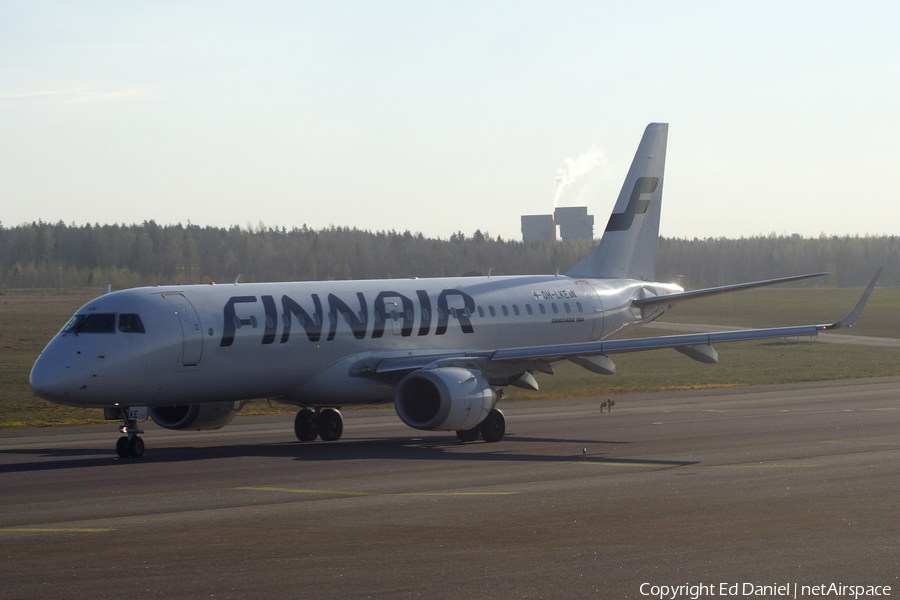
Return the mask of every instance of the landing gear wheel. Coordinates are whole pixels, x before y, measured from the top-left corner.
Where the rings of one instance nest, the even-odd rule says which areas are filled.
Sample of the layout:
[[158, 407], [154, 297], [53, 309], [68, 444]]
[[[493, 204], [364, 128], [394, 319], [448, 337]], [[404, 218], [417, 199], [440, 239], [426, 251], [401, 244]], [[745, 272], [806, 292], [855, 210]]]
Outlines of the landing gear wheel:
[[502, 412], [498, 409], [492, 409], [489, 413], [487, 417], [479, 426], [480, 431], [483, 438], [486, 442], [498, 442], [504, 437], [505, 431], [505, 419]]
[[117, 440], [116, 449], [117, 455], [121, 458], [129, 458], [128, 445], [128, 436], [122, 436]]
[[[134, 416], [141, 412], [139, 409], [135, 411], [135, 415], [130, 412], [128, 407], [123, 407], [121, 411], [125, 425], [119, 427], [119, 431], [125, 434], [117, 440], [116, 449], [117, 455], [121, 458], [141, 458], [144, 454], [145, 447], [143, 440], [137, 436], [144, 433], [137, 425], [137, 420]], [[146, 409], [144, 409], [144, 413], [142, 418], [146, 418]]]
[[135, 436], [127, 440], [127, 448], [129, 457], [134, 458], [141, 458], [144, 454], [144, 449], [145, 449], [143, 440], [139, 436]]
[[339, 411], [335, 409], [328, 408], [320, 411], [318, 418], [318, 428], [320, 436], [323, 441], [334, 441], [340, 439], [343, 429], [343, 422], [342, 417]]
[[456, 434], [459, 440], [463, 442], [471, 442], [477, 440], [481, 433], [478, 427], [466, 430], [457, 430]]
[[296, 414], [294, 427], [296, 436], [298, 440], [303, 442], [315, 440], [318, 436], [318, 427], [315, 412], [309, 409], [302, 409]]

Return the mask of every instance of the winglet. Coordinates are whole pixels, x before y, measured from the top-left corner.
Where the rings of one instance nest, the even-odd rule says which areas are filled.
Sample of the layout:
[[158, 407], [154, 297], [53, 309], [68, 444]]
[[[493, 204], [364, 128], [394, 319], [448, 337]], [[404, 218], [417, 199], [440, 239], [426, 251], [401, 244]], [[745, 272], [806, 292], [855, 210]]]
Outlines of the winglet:
[[876, 272], [854, 309], [846, 316], [842, 319], [830, 325], [824, 325], [820, 326], [821, 330], [829, 330], [838, 329], [842, 327], [849, 327], [853, 325], [860, 316], [877, 281], [884, 267], [880, 267]]

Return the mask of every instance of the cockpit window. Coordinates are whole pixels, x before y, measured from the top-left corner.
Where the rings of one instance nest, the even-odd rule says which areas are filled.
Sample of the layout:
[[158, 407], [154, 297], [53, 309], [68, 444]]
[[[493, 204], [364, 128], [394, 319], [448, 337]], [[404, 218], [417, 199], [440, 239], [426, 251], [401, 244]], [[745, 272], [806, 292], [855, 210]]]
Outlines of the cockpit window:
[[79, 334], [96, 333], [114, 333], [115, 327], [115, 313], [99, 313], [87, 315], [86, 317], [73, 332]]
[[77, 329], [86, 317], [86, 315], [76, 314], [71, 318], [61, 331], [61, 333], [71, 333], [77, 330]]
[[118, 327], [119, 331], [127, 333], [145, 333], [145, 330], [139, 315], [135, 314], [119, 314], [119, 323]]
[[75, 314], [60, 332], [64, 334], [71, 333], [77, 334], [88, 333], [114, 333], [115, 321], [115, 313], [108, 314], [100, 313], [101, 314], [81, 315]]

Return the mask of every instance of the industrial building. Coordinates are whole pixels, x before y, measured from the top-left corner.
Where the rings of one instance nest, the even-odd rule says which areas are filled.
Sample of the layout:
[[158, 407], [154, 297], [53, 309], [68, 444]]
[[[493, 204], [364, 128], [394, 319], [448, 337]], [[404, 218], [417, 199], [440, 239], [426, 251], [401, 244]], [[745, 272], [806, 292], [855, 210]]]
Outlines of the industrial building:
[[[521, 220], [521, 229], [524, 242], [538, 241], [544, 243], [549, 243], [557, 240], [584, 239], [592, 240], [594, 217], [587, 213], [587, 207], [563, 207], [556, 209], [553, 215], [522, 215]], [[559, 234], [557, 237], [557, 227], [559, 227]]]

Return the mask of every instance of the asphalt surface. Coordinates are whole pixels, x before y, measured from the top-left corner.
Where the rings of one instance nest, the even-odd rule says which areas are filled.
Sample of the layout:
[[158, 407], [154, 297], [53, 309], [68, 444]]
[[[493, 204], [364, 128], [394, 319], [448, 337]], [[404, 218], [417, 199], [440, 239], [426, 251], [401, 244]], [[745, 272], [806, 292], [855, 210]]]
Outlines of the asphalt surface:
[[779, 585], [808, 586], [826, 584], [891, 586], [893, 598], [900, 594], [900, 377], [793, 385], [618, 396], [611, 413], [601, 412], [601, 398], [500, 404], [507, 417], [507, 436], [501, 443], [459, 443], [453, 433], [417, 432], [402, 425], [392, 410], [346, 411], [343, 440], [302, 444], [293, 439], [292, 417], [246, 417], [217, 432], [170, 432], [146, 425], [146, 457], [126, 460], [115, 457], [116, 426], [0, 432], [0, 596], [5, 598], [649, 598], [650, 585], [713, 585], [713, 592], [699, 597], [721, 597], [719, 584]]

